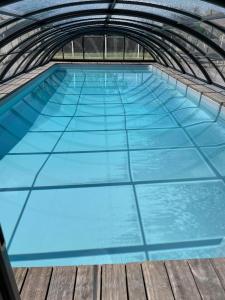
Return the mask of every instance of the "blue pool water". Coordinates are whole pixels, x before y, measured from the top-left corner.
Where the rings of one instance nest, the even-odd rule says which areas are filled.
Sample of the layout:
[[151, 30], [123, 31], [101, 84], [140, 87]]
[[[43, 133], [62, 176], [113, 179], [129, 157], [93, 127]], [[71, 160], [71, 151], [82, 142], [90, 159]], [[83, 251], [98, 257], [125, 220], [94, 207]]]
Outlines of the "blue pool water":
[[0, 218], [5, 234], [10, 258], [14, 266], [66, 265], [77, 264], [117, 263], [155, 259], [172, 259], [225, 256], [225, 114], [223, 109], [211, 101], [179, 83], [175, 84], [173, 79], [158, 75], [149, 68], [142, 66], [62, 66], [54, 67], [1, 104], [0, 111]]

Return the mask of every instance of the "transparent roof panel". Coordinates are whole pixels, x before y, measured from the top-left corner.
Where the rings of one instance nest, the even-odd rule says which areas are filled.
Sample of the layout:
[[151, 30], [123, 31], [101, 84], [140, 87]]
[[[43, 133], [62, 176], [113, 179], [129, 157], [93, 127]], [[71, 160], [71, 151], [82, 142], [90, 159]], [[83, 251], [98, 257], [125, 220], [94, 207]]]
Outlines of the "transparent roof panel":
[[[35, 19], [43, 19], [55, 16], [58, 16], [62, 14], [71, 13], [78, 13], [84, 10], [90, 11], [91, 10], [96, 9], [96, 5], [94, 4], [90, 4], [86, 5], [82, 5], [76, 6], [76, 8], [67, 7], [55, 9], [50, 10], [39, 14], [35, 14]], [[108, 8], [108, 4], [107, 3], [103, 3], [98, 5], [98, 9], [102, 9], [106, 10]]]
[[[151, 47], [161, 63], [166, 63], [171, 59], [170, 65], [176, 69], [180, 68], [181, 63], [184, 67], [186, 72], [191, 72], [190, 64], [195, 71], [201, 63], [205, 68], [209, 61], [210, 69], [213, 65], [210, 60], [222, 62], [225, 58], [225, 3], [223, 7], [213, 4], [214, 1], [192, 0], [119, 0], [115, 1], [107, 0], [19, 0], [14, 0], [11, 4], [5, 5], [0, 4], [0, 39], [1, 43], [0, 50], [0, 55], [9, 56], [3, 60], [8, 62], [13, 53], [23, 54], [35, 50], [41, 58], [36, 60], [37, 64], [42, 61], [42, 55], [50, 59], [52, 54], [62, 39], [63, 34], [73, 38], [77, 35], [92, 33], [95, 29], [97, 33], [102, 30], [112, 32], [120, 32], [125, 35], [132, 35], [144, 45]], [[49, 41], [49, 45], [43, 49], [43, 43]], [[45, 57], [44, 62], [49, 61]], [[197, 70], [198, 75], [201, 70]]]
[[[206, 16], [212, 12], [216, 13], [217, 12], [221, 12], [225, 13], [225, 9], [221, 8], [216, 5], [200, 0], [150, 0], [152, 1], [146, 0], [143, 1], [139, 0], [130, 0], [133, 2], [139, 2], [150, 3], [159, 5], [178, 9], [195, 13], [202, 16]], [[85, 2], [91, 2], [91, 0], [81, 0], [83, 1], [75, 0], [40, 0], [36, 1], [30, 0], [23, 0], [11, 4], [2, 6], [1, 9], [11, 13], [24, 14], [39, 10], [48, 7], [65, 4], [76, 3], [82, 4]], [[98, 4], [95, 4], [97, 9]], [[123, 0], [124, 3], [127, 0]], [[104, 1], [99, 1], [102, 2]], [[117, 1], [120, 2], [122, 1]]]
[[[43, 9], [47, 8], [51, 8], [53, 6], [57, 6], [69, 4], [81, 5], [85, 2], [92, 2], [89, 0], [81, 0], [83, 1], [75, 0], [40, 0], [36, 1], [30, 0], [23, 0], [7, 5], [1, 7], [1, 10], [4, 11], [17, 14], [22, 15], [37, 11]], [[74, 8], [70, 8], [70, 10], [74, 10]]]
[[0, 23], [1, 25], [5, 23], [5, 22], [13, 19], [13, 17], [6, 14], [0, 13]]
[[80, 23], [85, 22], [92, 22], [97, 20], [98, 21], [104, 21], [107, 16], [108, 15], [103, 14], [103, 15], [94, 16], [93, 18], [87, 19], [87, 17], [86, 16], [73, 18], [68, 18], [65, 20], [54, 22], [51, 24], [55, 26], [58, 25], [62, 27], [67, 26], [74, 24], [75, 26]]
[[[139, 0], [131, 0], [132, 2], [147, 3], [154, 4], [177, 9], [198, 15], [202, 16], [206, 16], [212, 12], [215, 13], [219, 12], [220, 13], [224, 12], [223, 13], [225, 14], [225, 9], [221, 7], [202, 0], [167, 0], [143, 0], [145, 1]], [[122, 1], [126, 3], [126, 0]]]

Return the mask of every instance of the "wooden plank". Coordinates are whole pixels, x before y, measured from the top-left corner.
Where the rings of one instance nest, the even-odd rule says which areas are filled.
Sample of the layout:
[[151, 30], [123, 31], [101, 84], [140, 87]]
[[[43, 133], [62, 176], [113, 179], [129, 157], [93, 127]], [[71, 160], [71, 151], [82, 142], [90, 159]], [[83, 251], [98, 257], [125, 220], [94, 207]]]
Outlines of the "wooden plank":
[[28, 271], [25, 282], [22, 289], [21, 295], [21, 299], [24, 300], [29, 300], [33, 299], [38, 300], [44, 300], [46, 297], [47, 292], [49, 284], [52, 271], [52, 268], [32, 268], [28, 270]]
[[217, 275], [213, 267], [208, 259], [203, 260], [197, 259], [193, 260], [189, 260], [188, 263], [191, 269], [195, 279], [197, 285], [199, 290], [202, 297], [202, 299], [209, 299], [224, 300], [225, 298], [225, 292]]
[[49, 288], [48, 297], [47, 295], [47, 300], [73, 300], [73, 296], [75, 283], [76, 273], [76, 267], [54, 267]]
[[145, 289], [142, 271], [141, 266], [140, 264], [129, 264], [127, 265], [126, 266], [127, 280], [128, 290], [129, 300], [145, 300], [147, 299]]
[[184, 300], [200, 300], [201, 298], [200, 294], [199, 293], [193, 277], [189, 267], [186, 261], [166, 261], [165, 264], [168, 274], [170, 282], [173, 292], [175, 299]]
[[15, 278], [19, 292], [21, 292], [22, 287], [26, 276], [28, 271], [28, 269], [26, 268], [15, 268], [13, 269]]
[[77, 276], [76, 280], [75, 291], [74, 300], [100, 300], [101, 284], [101, 266], [79, 266], [77, 272]]
[[142, 264], [142, 266], [146, 289], [148, 297], [148, 299], [157, 300], [165, 299], [169, 300], [173, 300], [174, 299], [172, 291], [167, 273], [165, 266], [163, 262], [146, 262]]
[[107, 300], [119, 300], [123, 299], [124, 300], [128, 299], [127, 294], [126, 280], [125, 265], [105, 265], [103, 266], [102, 267], [102, 299]]
[[212, 259], [211, 262], [216, 271], [217, 274], [224, 289], [225, 289], [225, 259], [223, 258], [219, 258], [221, 259]]

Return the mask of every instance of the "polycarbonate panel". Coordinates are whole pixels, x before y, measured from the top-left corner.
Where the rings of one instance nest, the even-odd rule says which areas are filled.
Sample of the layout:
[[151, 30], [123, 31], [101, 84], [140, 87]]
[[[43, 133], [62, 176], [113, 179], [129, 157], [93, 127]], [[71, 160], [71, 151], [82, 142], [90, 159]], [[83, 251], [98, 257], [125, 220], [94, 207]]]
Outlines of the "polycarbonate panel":
[[[58, 5], [62, 5], [62, 0], [43, 0], [33, 1], [27, 0], [23, 0], [8, 5], [2, 6], [1, 9], [7, 12], [19, 14], [21, 15], [34, 12], [44, 8], [49, 8], [49, 7]], [[81, 1], [77, 0], [63, 0], [63, 4], [71, 4], [76, 3], [81, 5]], [[71, 5], [70, 10], [74, 10], [72, 5]], [[86, 2], [87, 0], [83, 0], [82, 2]], [[89, 3], [90, 1], [90, 0], [88, 1]]]
[[106, 39], [106, 43], [105, 48], [106, 52], [105, 57], [107, 59], [118, 60], [122, 60], [124, 56], [124, 38], [123, 36], [109, 35]]
[[31, 62], [29, 60], [28, 65], [27, 71], [28, 70], [29, 70], [33, 68], [36, 64], [42, 57], [45, 52], [43, 51], [37, 55]]
[[30, 53], [26, 53], [22, 55], [16, 60], [16, 61], [10, 68], [8, 72], [7, 70], [6, 76], [8, 73], [9, 72], [13, 72], [12, 75], [15, 75], [24, 71], [25, 64], [26, 62], [26, 58], [29, 57]]
[[38, 29], [32, 30], [23, 34], [16, 38], [11, 41], [4, 46], [2, 47], [0, 47], [0, 53], [5, 54], [6, 54], [14, 48], [18, 46], [19, 47], [22, 42], [30, 38], [35, 34], [39, 32], [41, 33], [41, 29], [39, 27]]
[[54, 57], [57, 59], [63, 59], [63, 53], [61, 48], [55, 55]]
[[[166, 8], [173, 8], [178, 9], [182, 12], [188, 12], [194, 14], [192, 15], [196, 15], [204, 17], [205, 19], [210, 18], [210, 20], [217, 17], [218, 14], [223, 15], [225, 15], [225, 9], [219, 6], [200, 0], [187, 0], [189, 1], [183, 0], [144, 0], [146, 1], [140, 0], [130, 0], [133, 2], [139, 2], [141, 5], [141, 2], [158, 5], [165, 8], [165, 13], [167, 17], [169, 17], [174, 14], [167, 10]], [[182, 20], [184, 21], [188, 19], [184, 14]], [[127, 0], [123, 1], [125, 3], [126, 1]], [[146, 8], [145, 6], [145, 10], [146, 12]]]
[[[56, 59], [83, 59], [83, 53], [85, 59], [95, 59], [118, 60], [143, 60], [143, 52], [144, 48], [139, 44], [135, 41], [130, 39], [123, 36], [115, 35], [103, 35], [99, 36], [85, 36], [74, 40], [63, 47], [64, 58], [60, 53], [57, 52], [54, 57]], [[154, 60], [150, 54], [147, 58], [147, 60]], [[83, 38], [84, 40], [84, 50], [83, 47]], [[126, 41], [126, 48], [124, 42], [124, 41]]]
[[55, 16], [59, 16], [60, 14], [64, 14], [72, 12], [83, 12], [81, 11], [86, 10], [88, 11], [93, 10], [97, 8], [100, 9], [104, 9], [104, 10], [108, 8], [108, 4], [106, 3], [101, 3], [96, 6], [96, 4], [80, 5], [73, 7], [74, 6], [55, 9], [50, 10], [39, 14], [35, 14], [35, 18], [39, 20]]
[[87, 19], [87, 16], [82, 16], [78, 17], [78, 16], [66, 18], [66, 20], [61, 20], [55, 21], [51, 24], [54, 25], [59, 25], [59, 26], [64, 28], [68, 23], [72, 24], [73, 23], [75, 25], [83, 21], [87, 21], [93, 19], [93, 18], [98, 20], [101, 21], [105, 21], [105, 18], [108, 16], [104, 13], [100, 15], [94, 15]]
[[144, 60], [151, 60], [154, 58], [152, 56], [148, 51], [144, 50]]
[[72, 42], [70, 42], [63, 47], [64, 58], [67, 59], [71, 59], [73, 57], [72, 48], [73, 47]]
[[7, 72], [4, 76], [3, 79], [6, 79], [11, 77], [16, 74], [15, 73], [15, 72], [21, 62], [26, 56], [27, 54], [25, 53], [21, 55], [19, 59], [17, 59]]
[[[28, 52], [32, 51], [38, 55], [42, 42], [49, 40], [44, 51], [49, 52], [46, 58], [46, 62], [55, 52], [51, 44], [51, 38], [48, 34], [55, 30], [52, 41], [62, 38], [62, 32], [68, 33], [65, 29], [69, 24], [74, 24], [74, 33], [78, 32], [81, 22], [87, 22], [91, 20], [90, 25], [85, 25], [82, 29], [88, 30], [92, 28], [94, 19], [103, 27], [107, 19], [112, 21], [108, 27], [111, 31], [118, 27], [118, 22], [126, 22], [126, 29], [120, 24], [119, 29], [134, 36], [136, 40], [141, 39], [141, 44], [150, 41], [149, 45], [160, 63], [169, 65], [179, 71], [181, 65], [185, 72], [189, 74], [195, 73], [198, 78], [205, 79], [203, 73], [192, 58], [182, 51], [178, 44], [195, 56], [209, 74], [211, 78], [215, 83], [223, 85], [223, 79], [209, 59], [202, 61], [202, 57], [208, 57], [217, 65], [221, 72], [225, 72], [223, 61], [225, 54], [225, 34], [220, 28], [216, 28], [215, 25], [225, 28], [225, 8], [200, 0], [142, 0], [120, 1], [116, 3], [111, 14], [109, 14], [110, 2], [89, 0], [80, 1], [76, 0], [41, 0], [37, 1], [21, 0], [1, 7], [0, 22], [0, 33], [3, 47], [0, 47], [0, 56], [4, 54], [11, 54], [4, 61], [2, 68], [11, 61], [12, 52]], [[143, 47], [129, 40], [125, 48], [125, 53], [120, 45], [112, 45], [117, 41], [107, 37], [103, 42], [88, 40], [85, 46], [86, 59], [124, 59], [143, 60]], [[83, 47], [82, 43], [71, 42], [69, 45], [65, 45], [65, 59], [83, 59]], [[42, 25], [37, 28], [32, 28], [39, 19], [43, 21]], [[201, 35], [204, 39], [190, 34], [190, 29]], [[37, 37], [46, 36], [40, 43], [35, 36], [39, 32]], [[14, 16], [21, 16], [29, 14], [29, 16], [14, 20]], [[99, 14], [95, 15], [89, 13], [99, 8]], [[116, 16], [115, 12], [120, 9], [125, 13]], [[183, 30], [176, 28], [180, 23], [185, 26]], [[138, 25], [144, 26], [147, 30], [138, 29]], [[215, 47], [209, 45], [207, 39], [214, 43]], [[222, 51], [214, 51], [218, 45]], [[50, 18], [50, 22], [45, 24], [44, 20]], [[88, 15], [83, 15], [82, 11], [87, 11]], [[28, 44], [34, 36], [33, 44]], [[9, 39], [7, 44], [4, 43], [5, 38]], [[37, 63], [43, 61], [36, 58]], [[62, 29], [57, 31], [57, 26]], [[154, 36], [153, 42], [150, 35]], [[91, 47], [95, 50], [89, 51]], [[162, 45], [158, 44], [158, 39]], [[65, 14], [64, 18], [60, 17]]]
[[[0, 41], [1, 41], [8, 37], [8, 38], [14, 34], [14, 33], [24, 29], [26, 28], [30, 28], [31, 26], [35, 24], [35, 20], [29, 19], [22, 20], [24, 19], [22, 19], [19, 23], [18, 21], [16, 25], [9, 28], [5, 27], [2, 28], [2, 32], [0, 33], [4, 33], [0, 36]], [[26, 30], [29, 31], [29, 30], [30, 29]]]
[[2, 72], [5, 68], [14, 58], [17, 54], [18, 53], [13, 53], [15, 54], [9, 54], [11, 55], [2, 56], [5, 58], [1, 61], [0, 66], [0, 73], [2, 73]]
[[125, 59], [143, 60], [143, 47], [138, 44], [134, 41], [130, 39], [125, 38]]
[[11, 16], [0, 13], [0, 23], [1, 25], [5, 23], [5, 22], [13, 19], [13, 17]]
[[82, 42], [83, 44], [82, 40], [83, 41], [82, 37], [80, 38], [78, 38], [73, 41], [73, 43], [74, 59], [83, 59], [83, 46]]
[[103, 47], [104, 43], [103, 36], [85, 36], [84, 39], [84, 54], [85, 52], [84, 58], [87, 59], [103, 59]]

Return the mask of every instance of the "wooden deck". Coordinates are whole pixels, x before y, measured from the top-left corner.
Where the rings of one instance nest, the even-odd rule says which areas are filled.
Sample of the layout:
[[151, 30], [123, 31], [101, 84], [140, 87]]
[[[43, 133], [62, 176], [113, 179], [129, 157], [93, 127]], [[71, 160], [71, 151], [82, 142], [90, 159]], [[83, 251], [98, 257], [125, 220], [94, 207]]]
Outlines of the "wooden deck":
[[72, 267], [20, 268], [14, 269], [16, 279], [22, 300], [78, 300], [82, 299], [89, 300], [127, 300], [144, 300], [148, 299], [155, 300], [185, 299], [190, 300], [200, 299], [215, 300], [225, 299], [225, 259], [200, 260], [196, 260], [153, 262], [147, 262], [134, 264], [118, 265], [86, 266]]

